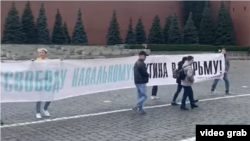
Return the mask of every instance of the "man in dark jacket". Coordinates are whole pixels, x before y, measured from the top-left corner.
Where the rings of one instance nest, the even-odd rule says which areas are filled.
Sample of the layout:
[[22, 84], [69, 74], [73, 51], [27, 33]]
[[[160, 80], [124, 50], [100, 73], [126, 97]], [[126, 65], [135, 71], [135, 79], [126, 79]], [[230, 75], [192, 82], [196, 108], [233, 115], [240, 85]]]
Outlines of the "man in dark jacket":
[[[178, 85], [177, 86], [177, 90], [174, 95], [171, 105], [175, 106], [179, 104], [176, 103], [176, 100], [178, 96], [182, 89], [181, 81], [178, 77], [176, 80], [176, 82]], [[177, 70], [180, 71], [181, 70], [183, 65], [185, 62], [187, 58], [188, 57], [184, 57], [183, 56], [182, 61], [178, 62], [178, 66]]]
[[144, 61], [145, 61], [147, 55], [145, 51], [141, 51], [140, 53], [139, 51], [139, 58], [136, 62], [134, 66], [134, 81], [137, 91], [137, 103], [135, 107], [131, 109], [135, 110], [133, 111], [138, 111], [141, 115], [146, 114], [146, 113], [143, 108], [143, 104], [146, 100], [147, 98], [146, 83], [148, 83], [149, 79], [149, 75], [147, 71], [147, 67]]

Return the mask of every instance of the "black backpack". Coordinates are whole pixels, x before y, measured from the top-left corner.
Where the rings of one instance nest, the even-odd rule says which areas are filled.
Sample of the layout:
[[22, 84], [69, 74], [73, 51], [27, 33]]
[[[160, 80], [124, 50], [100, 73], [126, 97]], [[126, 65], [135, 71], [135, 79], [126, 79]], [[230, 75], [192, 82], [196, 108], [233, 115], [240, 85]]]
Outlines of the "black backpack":
[[178, 69], [177, 69], [173, 71], [173, 78], [177, 79], [178, 77], [179, 79], [179, 73]]

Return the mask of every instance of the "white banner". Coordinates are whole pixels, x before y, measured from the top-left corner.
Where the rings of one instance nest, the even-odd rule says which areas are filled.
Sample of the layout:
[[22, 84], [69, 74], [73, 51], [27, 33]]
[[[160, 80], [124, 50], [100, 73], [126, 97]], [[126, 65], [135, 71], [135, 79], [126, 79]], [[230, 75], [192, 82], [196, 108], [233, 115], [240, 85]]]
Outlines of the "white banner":
[[[59, 60], [29, 61], [10, 63], [2, 63], [1, 78], [1, 103], [8, 102], [20, 102], [43, 101], [52, 101], [76, 96], [108, 91], [130, 88], [134, 88], [133, 71], [133, 67], [138, 58], [136, 55], [132, 57], [87, 60], [65, 60], [63, 61]], [[145, 62], [147, 65], [150, 76], [148, 86], [157, 85], [167, 85], [176, 84], [176, 80], [172, 76], [173, 70], [177, 68], [177, 63], [182, 60], [183, 55], [159, 55], [155, 56], [148, 56]], [[195, 61], [193, 65], [195, 76], [195, 82], [199, 82], [216, 78], [221, 78], [225, 67], [224, 58], [222, 54], [193, 54], [194, 59]]]

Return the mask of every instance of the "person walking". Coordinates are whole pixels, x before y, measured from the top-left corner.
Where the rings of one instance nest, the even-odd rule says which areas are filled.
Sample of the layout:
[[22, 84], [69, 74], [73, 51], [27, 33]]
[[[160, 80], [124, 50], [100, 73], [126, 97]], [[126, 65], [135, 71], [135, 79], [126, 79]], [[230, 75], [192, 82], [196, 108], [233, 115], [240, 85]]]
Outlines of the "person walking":
[[[181, 84], [181, 80], [178, 76], [176, 79], [177, 87], [177, 89], [173, 97], [173, 99], [171, 103], [172, 106], [178, 106], [179, 105], [176, 101], [177, 98], [182, 89], [183, 86]], [[182, 69], [183, 65], [187, 59], [187, 57], [183, 57], [181, 61], [179, 63], [178, 61], [178, 66], [177, 70], [178, 74]], [[195, 103], [199, 101], [200, 100], [194, 100]]]
[[140, 53], [139, 51], [139, 58], [136, 62], [134, 66], [134, 82], [136, 87], [137, 93], [137, 103], [135, 107], [133, 108], [132, 109], [142, 115], [146, 114], [146, 113], [143, 108], [143, 104], [146, 100], [147, 99], [147, 95], [146, 84], [148, 83], [149, 79], [149, 74], [148, 74], [146, 65], [144, 61], [145, 61], [147, 54], [145, 51], [141, 51]]
[[[182, 89], [181, 81], [180, 78], [177, 78], [176, 81], [177, 85], [177, 89], [173, 97], [173, 99], [171, 103], [171, 105], [175, 106], [180, 105], [176, 103], [176, 100], [178, 96]], [[179, 62], [178, 63], [178, 69], [177, 67], [178, 73], [182, 68], [182, 67], [185, 62], [187, 58], [188, 57], [183, 57], [181, 61]]]
[[[230, 68], [230, 62], [226, 55], [226, 50], [224, 49], [222, 49], [221, 52], [224, 56], [225, 60], [225, 70], [224, 74], [223, 79], [225, 83], [225, 92], [226, 94], [230, 94], [229, 89], [229, 84], [228, 75], [227, 75]], [[212, 94], [216, 94], [215, 90], [217, 85], [220, 80], [221, 79], [215, 79], [212, 85], [211, 92]]]
[[158, 88], [158, 86], [156, 85], [152, 87], [152, 90], [151, 99], [154, 100], [161, 98], [157, 96]]
[[[37, 119], [41, 119], [42, 118], [42, 114], [47, 117], [51, 116], [50, 115], [49, 110], [48, 112], [48, 108], [51, 102], [49, 101], [45, 102], [44, 108], [42, 110], [41, 107], [42, 102], [40, 101], [39, 100], [36, 104], [36, 117]], [[43, 48], [39, 49], [38, 50], [38, 55], [40, 56], [35, 59], [38, 60], [47, 60], [48, 58], [46, 57], [47, 51], [48, 53], [47, 49]]]
[[186, 108], [186, 100], [188, 96], [190, 103], [192, 109], [198, 107], [195, 103], [195, 101], [193, 97], [193, 93], [192, 86], [194, 82], [194, 73], [191, 65], [192, 65], [194, 60], [193, 56], [188, 56], [185, 62], [182, 67], [183, 71], [182, 71], [184, 76], [179, 78], [181, 79], [181, 84], [184, 89], [184, 92], [180, 108], [182, 110], [188, 110], [190, 109]]

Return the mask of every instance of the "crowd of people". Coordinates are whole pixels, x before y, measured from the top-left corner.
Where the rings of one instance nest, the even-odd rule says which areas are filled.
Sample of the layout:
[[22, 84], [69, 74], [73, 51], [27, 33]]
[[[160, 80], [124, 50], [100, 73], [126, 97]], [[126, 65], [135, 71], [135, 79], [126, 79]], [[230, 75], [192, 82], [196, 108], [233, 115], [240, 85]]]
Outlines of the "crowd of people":
[[[196, 103], [200, 100], [195, 100], [192, 88], [192, 84], [193, 85], [195, 80], [194, 77], [194, 71], [192, 65], [194, 61], [194, 57], [192, 56], [187, 56], [182, 58], [183, 59], [179, 62], [178, 63], [178, 67], [177, 71], [178, 73], [178, 77], [176, 78], [177, 88], [172, 100], [171, 105], [176, 106], [180, 105], [176, 102], [177, 98], [183, 87], [184, 91], [181, 102], [180, 107], [181, 110], [189, 110], [186, 106], [186, 99], [189, 98], [190, 104], [191, 109], [199, 107]], [[137, 101], [136, 106], [131, 109], [142, 115], [146, 114], [145, 110], [143, 108], [143, 103], [146, 101], [147, 97], [146, 84], [147, 84], [149, 80], [149, 76], [145, 62], [146, 58], [148, 55], [145, 51], [141, 51], [139, 54], [139, 58], [136, 62], [134, 66], [134, 82], [136, 87], [137, 93]], [[226, 49], [222, 49], [218, 51], [223, 54], [225, 59], [225, 69], [223, 79], [225, 82], [225, 94], [230, 94], [229, 89], [229, 84], [228, 77], [227, 75], [230, 67], [230, 63], [229, 60], [226, 55]], [[152, 100], [159, 99], [158, 95], [157, 97], [158, 86], [153, 86], [152, 89], [151, 98]], [[220, 79], [214, 79], [211, 90], [211, 94], [216, 94], [215, 90], [218, 83]]]
[[[181, 110], [189, 110], [186, 106], [186, 99], [189, 98], [190, 104], [192, 109], [198, 107], [197, 102], [199, 101], [194, 99], [193, 93], [192, 86], [193, 85], [195, 80], [194, 77], [194, 73], [192, 67], [192, 65], [194, 61], [194, 57], [192, 56], [186, 56], [188, 57], [183, 57], [181, 61], [179, 62], [178, 63], [178, 67], [177, 71], [180, 73], [178, 78], [176, 80], [177, 85], [177, 89], [174, 95], [172, 100], [171, 105], [176, 106], [180, 105], [176, 102], [177, 98], [183, 87], [184, 91], [180, 107]], [[149, 75], [147, 71], [147, 67], [145, 63], [146, 58], [148, 55], [145, 51], [141, 51], [140, 53], [139, 51], [139, 58], [136, 62], [134, 66], [134, 82], [136, 87], [137, 93], [137, 101], [136, 106], [132, 108], [135, 111], [142, 115], [146, 114], [146, 113], [143, 107], [143, 103], [146, 101], [147, 97], [147, 88], [146, 84], [148, 83], [149, 79]], [[51, 102], [49, 101], [45, 102], [44, 107], [41, 107], [42, 102], [38, 101], [36, 104], [36, 118], [40, 120], [43, 116], [48, 117], [50, 116], [48, 109]], [[229, 61], [226, 56], [226, 51], [227, 50], [223, 49], [220, 51], [225, 57], [225, 71], [223, 79], [225, 82], [226, 90], [226, 94], [230, 94], [229, 91], [229, 83], [227, 75], [228, 71], [229, 71], [230, 65]], [[38, 49], [38, 53], [39, 57], [31, 61], [48, 60], [47, 56], [46, 55], [48, 51], [44, 48], [40, 48], [42, 49]], [[152, 89], [152, 93], [151, 98], [152, 100], [159, 99], [157, 95], [158, 90], [158, 86], [153, 86]], [[219, 79], [215, 79], [211, 89], [211, 93], [215, 95], [215, 89], [219, 81]], [[3, 125], [2, 119], [1, 121], [1, 125]]]

